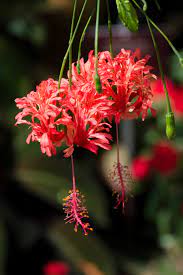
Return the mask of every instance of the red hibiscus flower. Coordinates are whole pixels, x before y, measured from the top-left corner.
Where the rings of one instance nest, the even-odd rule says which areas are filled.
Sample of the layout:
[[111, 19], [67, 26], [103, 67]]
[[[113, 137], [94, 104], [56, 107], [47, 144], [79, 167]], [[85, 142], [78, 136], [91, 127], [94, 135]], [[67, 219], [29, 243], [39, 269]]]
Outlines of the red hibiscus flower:
[[87, 88], [84, 93], [80, 89], [73, 86], [70, 90], [70, 94], [68, 91], [67, 107], [70, 113], [71, 118], [66, 127], [66, 142], [69, 147], [65, 151], [65, 157], [69, 157], [73, 152], [75, 145], [85, 148], [96, 154], [98, 150], [98, 147], [100, 147], [107, 150], [111, 149], [109, 142], [112, 138], [109, 132], [111, 125], [103, 121], [103, 120], [110, 112], [111, 101], [106, 98], [108, 97], [98, 94], [97, 92], [89, 90], [88, 92]]
[[[183, 103], [182, 105], [183, 99], [183, 87], [181, 86], [176, 86], [170, 79], [166, 79], [166, 84], [169, 95], [171, 100], [172, 106], [173, 111], [175, 112], [177, 116], [183, 117]], [[160, 78], [155, 81], [153, 81], [151, 85], [153, 92], [154, 96], [154, 101], [157, 102], [164, 101], [164, 89], [163, 84], [161, 79]]]
[[[59, 102], [61, 98], [57, 89], [58, 83], [52, 79], [50, 79], [41, 82], [36, 88], [36, 92], [32, 91], [25, 97], [21, 98], [17, 98], [15, 101], [18, 108], [23, 110], [14, 117], [17, 121], [15, 125], [23, 124], [27, 124], [32, 130], [28, 136], [26, 142], [30, 144], [30, 140], [40, 142], [41, 151], [49, 156], [56, 153], [56, 146], [60, 146], [63, 141], [65, 136], [63, 131], [58, 131], [58, 126], [65, 121], [68, 121], [68, 116], [61, 107], [58, 106], [58, 102]], [[67, 81], [63, 79], [61, 90], [64, 89], [64, 85], [67, 85]], [[61, 116], [61, 118], [57, 119]]]
[[[88, 55], [88, 59], [85, 63], [83, 57], [79, 62], [80, 67], [80, 71], [79, 73], [77, 67], [74, 62], [72, 66], [72, 84], [78, 87], [79, 85], [80, 90], [83, 91], [86, 89], [88, 90], [92, 90], [95, 89], [94, 74], [95, 76], [95, 56], [93, 55], [93, 51], [90, 51]], [[68, 75], [69, 77], [69, 73], [68, 71]]]
[[151, 164], [152, 168], [164, 175], [168, 175], [174, 172], [177, 166], [179, 155], [178, 151], [169, 143], [164, 141], [163, 141], [158, 144], [155, 145], [153, 149], [153, 154]]
[[141, 113], [143, 121], [147, 115], [148, 108], [155, 114], [155, 110], [151, 108], [152, 102], [152, 93], [150, 84], [152, 79], [156, 77], [149, 71], [153, 68], [145, 64], [148, 63], [149, 55], [142, 59], [139, 58], [140, 54], [139, 50], [132, 54], [131, 51], [127, 51], [123, 49], [116, 57], [112, 58], [109, 52], [104, 52], [99, 54], [99, 69], [98, 69], [101, 79], [103, 83], [103, 88], [106, 94], [113, 99], [114, 103], [112, 106], [113, 108], [113, 112], [116, 122], [119, 123], [121, 119], [131, 119], [139, 117]]
[[68, 275], [70, 270], [70, 268], [68, 264], [64, 262], [54, 261], [52, 262], [48, 262], [43, 268], [44, 275]]
[[145, 179], [149, 176], [150, 172], [151, 164], [151, 159], [147, 157], [143, 156], [138, 156], [133, 160], [131, 169], [132, 171], [132, 175], [134, 179], [141, 181]]

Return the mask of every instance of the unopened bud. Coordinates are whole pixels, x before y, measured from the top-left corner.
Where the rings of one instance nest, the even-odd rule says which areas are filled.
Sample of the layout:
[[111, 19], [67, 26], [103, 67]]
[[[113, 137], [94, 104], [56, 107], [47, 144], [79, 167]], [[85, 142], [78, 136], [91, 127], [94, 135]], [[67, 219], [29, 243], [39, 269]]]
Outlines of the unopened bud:
[[102, 91], [102, 87], [99, 75], [97, 74], [99, 73], [96, 73], [94, 78], [95, 82], [95, 86], [98, 93], [101, 93]]
[[173, 139], [176, 135], [175, 123], [174, 114], [173, 112], [170, 112], [166, 114], [166, 134], [168, 138], [169, 139]]

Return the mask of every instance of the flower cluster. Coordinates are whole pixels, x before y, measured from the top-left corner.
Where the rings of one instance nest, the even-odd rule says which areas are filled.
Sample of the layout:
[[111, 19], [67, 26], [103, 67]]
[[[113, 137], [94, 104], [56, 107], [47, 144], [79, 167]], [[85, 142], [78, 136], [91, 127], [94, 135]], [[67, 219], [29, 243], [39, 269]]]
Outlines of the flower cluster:
[[[102, 87], [101, 93], [97, 92], [95, 85], [95, 57], [92, 50], [85, 63], [83, 58], [79, 61], [80, 69], [78, 72], [78, 64], [72, 63], [72, 75], [68, 75], [68, 79], [62, 79], [60, 83], [50, 78], [42, 82], [36, 87], [36, 91], [32, 91], [25, 97], [16, 99], [17, 108], [22, 109], [16, 116], [16, 125], [23, 124], [28, 124], [32, 132], [28, 135], [27, 144], [32, 140], [40, 143], [41, 151], [50, 157], [56, 153], [56, 147], [65, 146], [64, 153], [64, 157], [72, 157], [75, 147], [82, 147], [96, 154], [99, 147], [109, 151], [111, 148], [110, 142], [112, 138], [110, 130], [113, 117], [117, 125], [121, 120], [138, 118], [141, 114], [143, 121], [146, 117], [149, 108], [154, 115], [154, 110], [152, 107], [152, 101], [151, 80], [156, 77], [150, 72], [152, 68], [148, 64], [149, 55], [141, 59], [139, 50], [133, 53], [129, 50], [122, 49], [116, 57], [112, 58], [110, 53], [106, 51], [98, 53], [98, 72]], [[65, 203], [64, 210], [66, 214], [70, 213], [69, 222], [73, 221], [76, 224], [75, 231], [80, 224], [85, 234], [87, 229], [91, 229], [88, 225], [81, 222], [82, 213], [87, 211], [81, 211], [83, 207], [79, 198], [78, 192], [74, 185], [71, 193]], [[122, 201], [124, 205], [125, 187], [119, 170], [117, 177], [121, 181], [122, 191]], [[117, 167], [120, 167], [118, 162]]]

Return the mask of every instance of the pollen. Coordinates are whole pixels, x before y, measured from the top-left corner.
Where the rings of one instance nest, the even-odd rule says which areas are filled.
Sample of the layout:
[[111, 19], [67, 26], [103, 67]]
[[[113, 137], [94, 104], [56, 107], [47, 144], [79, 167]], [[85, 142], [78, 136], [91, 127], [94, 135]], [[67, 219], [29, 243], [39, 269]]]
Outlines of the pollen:
[[64, 201], [63, 205], [63, 209], [66, 215], [65, 220], [66, 223], [75, 223], [74, 230], [76, 233], [78, 230], [79, 225], [82, 228], [84, 235], [88, 235], [88, 230], [91, 231], [93, 231], [93, 229], [90, 225], [88, 221], [87, 221], [89, 217], [88, 215], [88, 211], [84, 204], [84, 196], [81, 194], [80, 193], [78, 189], [74, 190], [70, 190], [69, 193], [69, 195], [64, 198], [63, 201]]

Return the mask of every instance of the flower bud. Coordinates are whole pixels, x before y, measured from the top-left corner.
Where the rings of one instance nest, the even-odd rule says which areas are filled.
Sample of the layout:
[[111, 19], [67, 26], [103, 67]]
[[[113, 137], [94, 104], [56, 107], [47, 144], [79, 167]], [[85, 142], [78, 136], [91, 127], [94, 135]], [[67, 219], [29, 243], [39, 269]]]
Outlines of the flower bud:
[[172, 112], [170, 112], [166, 114], [166, 134], [168, 138], [168, 139], [172, 139], [174, 138], [176, 134], [175, 124], [174, 113]]

